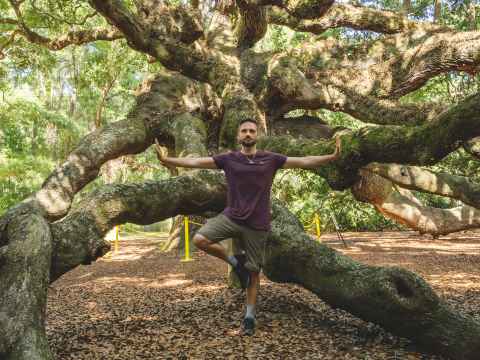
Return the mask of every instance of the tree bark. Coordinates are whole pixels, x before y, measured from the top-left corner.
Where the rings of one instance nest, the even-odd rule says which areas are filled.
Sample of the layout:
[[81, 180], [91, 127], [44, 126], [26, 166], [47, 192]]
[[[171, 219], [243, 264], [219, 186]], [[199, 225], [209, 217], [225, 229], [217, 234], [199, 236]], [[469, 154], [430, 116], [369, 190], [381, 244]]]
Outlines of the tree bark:
[[366, 170], [361, 170], [361, 177], [352, 189], [357, 200], [368, 202], [374, 205], [379, 212], [390, 218], [422, 233], [427, 233], [435, 236], [447, 234], [463, 230], [472, 229], [480, 227], [480, 210], [470, 206], [461, 206], [450, 209], [441, 209], [425, 206], [408, 190], [396, 186], [390, 181], [376, 174]]
[[408, 189], [421, 191], [444, 196], [460, 200], [464, 203], [480, 209], [480, 184], [475, 183], [466, 177], [453, 175], [446, 173], [438, 173], [417, 167], [394, 164], [388, 164], [370, 163], [364, 170], [370, 171], [391, 181], [396, 184]]
[[9, 360], [52, 359], [45, 333], [45, 317], [47, 288], [50, 280], [49, 272], [52, 252], [52, 237], [49, 226], [45, 219], [29, 208], [27, 211], [17, 211], [14, 218], [10, 222], [7, 230], [8, 244], [0, 244], [0, 358]]
[[298, 219], [277, 203], [273, 205], [273, 226], [267, 249], [267, 265], [264, 272], [274, 282], [292, 282], [300, 285], [313, 292], [333, 307], [343, 309], [367, 321], [376, 323], [394, 333], [411, 339], [427, 351], [457, 359], [476, 359], [480, 350], [480, 324], [470, 317], [458, 313], [452, 309], [437, 296], [423, 279], [413, 273], [397, 267], [374, 267], [358, 263], [334, 250], [315, 241], [305, 233]]

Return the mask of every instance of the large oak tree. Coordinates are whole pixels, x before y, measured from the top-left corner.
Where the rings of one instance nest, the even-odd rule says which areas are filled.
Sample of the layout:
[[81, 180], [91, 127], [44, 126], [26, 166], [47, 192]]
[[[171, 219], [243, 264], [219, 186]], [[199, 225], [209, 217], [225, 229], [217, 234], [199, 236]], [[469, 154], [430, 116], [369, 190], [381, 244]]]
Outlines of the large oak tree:
[[[336, 131], [315, 116], [289, 117], [291, 110], [328, 110], [348, 114], [368, 125], [356, 131], [341, 129], [343, 148], [341, 160], [311, 171], [337, 190], [352, 189], [357, 199], [373, 204], [380, 212], [421, 232], [438, 235], [480, 226], [480, 185], [462, 177], [429, 171], [421, 166], [435, 164], [460, 147], [480, 158], [480, 94], [474, 94], [449, 107], [443, 103], [409, 102], [405, 96], [424, 86], [432, 78], [452, 71], [476, 74], [480, 67], [480, 33], [474, 30], [458, 31], [437, 22], [412, 21], [405, 11], [394, 12], [329, 0], [224, 0], [211, 4], [216, 12], [205, 21], [205, 5], [197, 0], [182, 6], [159, 1], [88, 0], [94, 16], [102, 16], [110, 24], [102, 28], [73, 30], [57, 38], [48, 38], [30, 27], [22, 12], [25, 1], [9, 0], [15, 17], [0, 17], [0, 24], [11, 26], [12, 41], [16, 36], [53, 51], [94, 41], [125, 39], [130, 47], [164, 66], [144, 87], [127, 117], [99, 128], [85, 136], [63, 164], [55, 168], [39, 190], [0, 217], [0, 357], [8, 359], [51, 359], [44, 328], [47, 287], [51, 282], [80, 264], [87, 264], [104, 255], [110, 247], [102, 238], [113, 226], [127, 222], [145, 225], [181, 214], [201, 214], [220, 211], [226, 204], [225, 180], [219, 171], [193, 171], [161, 182], [105, 185], [72, 208], [74, 196], [97, 177], [102, 164], [124, 155], [141, 153], [151, 146], [155, 138], [177, 156], [204, 156], [235, 147], [236, 124], [246, 116], [258, 119], [262, 136], [259, 147], [291, 156], [332, 153]], [[372, 267], [360, 263], [310, 239], [297, 219], [281, 203], [273, 201], [273, 229], [268, 243], [265, 273], [272, 281], [297, 283], [310, 290], [332, 306], [342, 308], [363, 319], [379, 324], [393, 333], [410, 338], [426, 350], [459, 359], [476, 359], [480, 351], [480, 323], [455, 311], [442, 301], [422, 278], [404, 269], [393, 267]], [[377, 33], [364, 42], [354, 43], [326, 36], [283, 51], [262, 52], [254, 48], [272, 24], [318, 35], [337, 27]], [[461, 200], [464, 205], [446, 211], [425, 206], [409, 190], [428, 192]]]

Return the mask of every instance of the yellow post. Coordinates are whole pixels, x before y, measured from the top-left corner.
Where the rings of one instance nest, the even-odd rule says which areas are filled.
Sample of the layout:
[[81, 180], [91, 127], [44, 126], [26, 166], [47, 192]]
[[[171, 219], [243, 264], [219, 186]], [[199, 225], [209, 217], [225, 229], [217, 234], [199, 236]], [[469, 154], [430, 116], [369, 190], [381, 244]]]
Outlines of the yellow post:
[[194, 260], [190, 258], [189, 243], [189, 221], [187, 216], [184, 216], [184, 220], [185, 248], [185, 252], [184, 259], [180, 260], [183, 262], [188, 262]]
[[119, 227], [118, 224], [115, 228], [116, 233], [115, 236], [114, 250], [115, 254], [117, 254], [119, 249]]
[[320, 219], [318, 213], [315, 213], [315, 220], [317, 236], [318, 240], [320, 241], [321, 232], [320, 229]]

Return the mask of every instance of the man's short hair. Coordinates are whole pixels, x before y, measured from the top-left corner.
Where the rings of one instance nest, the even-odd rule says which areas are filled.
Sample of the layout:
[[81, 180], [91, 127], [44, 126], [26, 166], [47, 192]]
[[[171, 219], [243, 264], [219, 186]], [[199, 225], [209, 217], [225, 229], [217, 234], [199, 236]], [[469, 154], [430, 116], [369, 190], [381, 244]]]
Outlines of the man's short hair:
[[246, 118], [241, 120], [238, 126], [239, 129], [241, 125], [247, 122], [249, 122], [254, 123], [258, 128], [258, 123], [255, 119], [251, 118]]

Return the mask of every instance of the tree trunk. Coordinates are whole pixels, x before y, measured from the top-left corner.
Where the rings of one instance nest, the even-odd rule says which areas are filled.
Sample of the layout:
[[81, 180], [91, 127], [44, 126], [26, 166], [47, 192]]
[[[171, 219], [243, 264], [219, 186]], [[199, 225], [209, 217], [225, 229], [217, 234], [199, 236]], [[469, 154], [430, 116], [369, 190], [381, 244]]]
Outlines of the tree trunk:
[[0, 248], [0, 358], [10, 360], [43, 360], [52, 358], [47, 341], [45, 331], [45, 320], [46, 298], [49, 281], [49, 272], [52, 253], [52, 240], [49, 225], [42, 216], [28, 208], [16, 212], [15, 216], [9, 223], [7, 230], [8, 244]]

